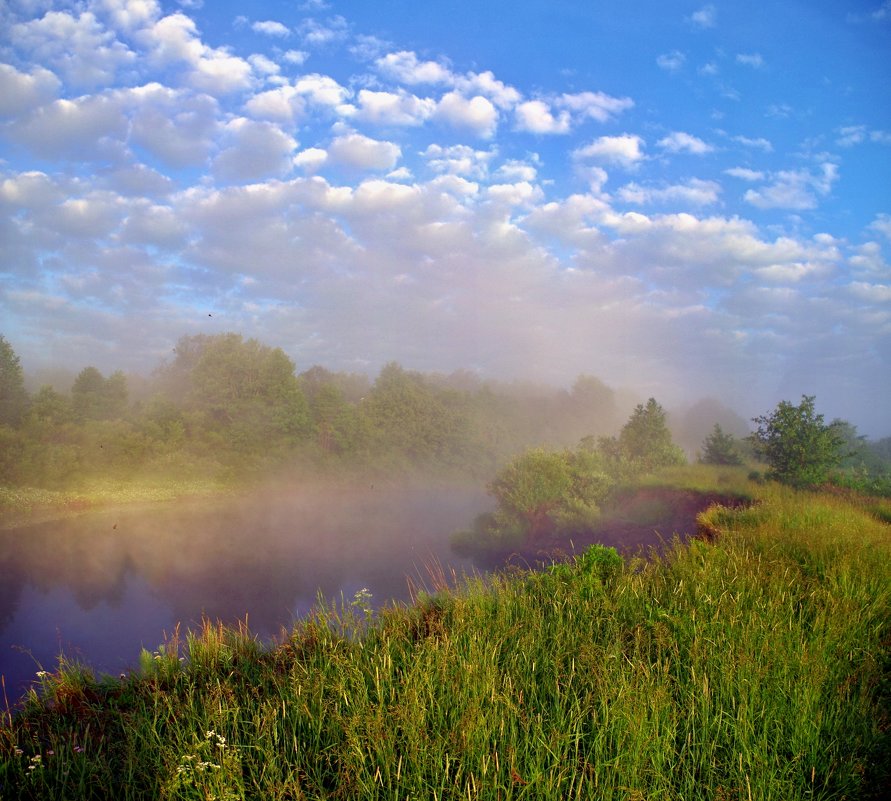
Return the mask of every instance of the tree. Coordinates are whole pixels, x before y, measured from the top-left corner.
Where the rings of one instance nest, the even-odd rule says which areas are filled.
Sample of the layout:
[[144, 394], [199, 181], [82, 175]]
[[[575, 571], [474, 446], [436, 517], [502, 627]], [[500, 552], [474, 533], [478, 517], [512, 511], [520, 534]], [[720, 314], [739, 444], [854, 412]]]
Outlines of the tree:
[[118, 419], [126, 412], [128, 396], [126, 378], [122, 372], [116, 371], [107, 380], [97, 368], [90, 366], [83, 369], [75, 379], [71, 392], [73, 414], [78, 421]]
[[702, 454], [699, 461], [706, 464], [723, 465], [739, 465], [744, 462], [738, 450], [736, 439], [731, 435], [724, 432], [720, 424], [716, 423], [711, 433], [704, 439]]
[[673, 441], [666, 420], [666, 413], [654, 398], [650, 398], [645, 405], [639, 403], [617, 437], [601, 438], [597, 447], [610, 464], [617, 476], [629, 477], [644, 472], [649, 472], [657, 468], [686, 463], [686, 459], [682, 450]]
[[24, 387], [23, 373], [19, 359], [11, 346], [4, 337], [0, 334], [0, 425], [4, 424], [14, 426], [20, 423], [28, 405], [28, 394]]
[[752, 437], [755, 450], [769, 465], [768, 477], [793, 486], [804, 487], [816, 485], [825, 482], [831, 469], [839, 464], [843, 458], [842, 449], [844, 438], [836, 426], [824, 423], [823, 415], [817, 414], [814, 407], [815, 396], [803, 396], [798, 407], [787, 401], [781, 401], [773, 412], [752, 419], [757, 427]]

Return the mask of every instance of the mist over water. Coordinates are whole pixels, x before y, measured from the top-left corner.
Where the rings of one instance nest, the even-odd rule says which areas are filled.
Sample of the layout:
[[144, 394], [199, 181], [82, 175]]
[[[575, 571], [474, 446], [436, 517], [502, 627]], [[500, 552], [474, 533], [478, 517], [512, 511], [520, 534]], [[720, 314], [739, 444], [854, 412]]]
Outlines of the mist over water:
[[54, 669], [59, 653], [84, 661], [98, 672], [116, 674], [136, 665], [141, 648], [155, 649], [179, 622], [184, 628], [199, 626], [202, 616], [230, 623], [247, 620], [251, 631], [263, 639], [274, 637], [313, 607], [320, 593], [327, 599], [351, 599], [358, 590], [368, 588], [374, 605], [410, 600], [410, 582], [422, 586], [430, 581], [429, 566], [436, 565], [459, 574], [472, 572], [471, 563], [456, 556], [450, 549], [449, 534], [492, 505], [481, 486], [438, 482], [388, 486], [359, 481], [337, 483], [284, 483], [244, 497], [104, 511], [0, 532], [0, 669], [11, 697], [18, 696], [39, 669]]

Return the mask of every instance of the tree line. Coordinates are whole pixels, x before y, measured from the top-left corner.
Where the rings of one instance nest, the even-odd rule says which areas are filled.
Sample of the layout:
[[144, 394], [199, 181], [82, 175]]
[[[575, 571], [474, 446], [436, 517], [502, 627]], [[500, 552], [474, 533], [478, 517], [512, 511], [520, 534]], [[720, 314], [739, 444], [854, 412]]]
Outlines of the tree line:
[[569, 390], [485, 381], [465, 370], [447, 375], [413, 372], [392, 361], [375, 378], [313, 366], [301, 373], [284, 351], [234, 333], [180, 337], [170, 359], [159, 365], [133, 398], [126, 374], [118, 370], [106, 376], [91, 365], [80, 370], [67, 393], [46, 385], [28, 394], [19, 358], [4, 337], [0, 335], [0, 484], [66, 488], [97, 477], [190, 476], [237, 480], [284, 467], [378, 469], [398, 474], [420, 468], [488, 480], [500, 470], [515, 471], [513, 480], [496, 479], [494, 487], [506, 486], [526, 474], [566, 490], [566, 502], [547, 519], [584, 519], [602, 498], [607, 486], [686, 459], [672, 433], [685, 433], [687, 450], [698, 446], [700, 461], [728, 465], [760, 460], [768, 465], [767, 476], [802, 486], [830, 479], [862, 487], [890, 485], [891, 438], [870, 444], [845, 420], [825, 424], [807, 395], [798, 406], [784, 401], [772, 413], [754, 419], [755, 431], [713, 402], [699, 402], [682, 421], [672, 421], [654, 398], [637, 406], [623, 426], [623, 410], [632, 404], [595, 376], [581, 375]]

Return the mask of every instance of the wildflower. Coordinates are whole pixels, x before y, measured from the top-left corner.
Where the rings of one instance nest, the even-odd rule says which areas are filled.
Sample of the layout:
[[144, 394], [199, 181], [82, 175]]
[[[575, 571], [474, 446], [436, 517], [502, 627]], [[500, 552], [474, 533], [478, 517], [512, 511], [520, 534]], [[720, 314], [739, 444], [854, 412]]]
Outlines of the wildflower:
[[24, 753], [24, 751], [18, 747], [15, 747], [14, 752], [16, 756], [22, 756]]
[[43, 670], [37, 671], [36, 676], [39, 678], [43, 678], [49, 675], [50, 674], [46, 671]]

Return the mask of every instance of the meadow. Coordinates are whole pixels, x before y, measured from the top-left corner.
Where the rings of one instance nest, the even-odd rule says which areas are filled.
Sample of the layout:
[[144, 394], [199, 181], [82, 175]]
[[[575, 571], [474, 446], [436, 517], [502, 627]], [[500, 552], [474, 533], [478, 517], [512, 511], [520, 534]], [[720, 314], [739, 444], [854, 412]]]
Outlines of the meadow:
[[[336, 605], [321, 605], [271, 647], [261, 646], [245, 627], [231, 628], [209, 620], [199, 631], [177, 632], [153, 652], [143, 652], [140, 669], [120, 678], [94, 677], [86, 666], [66, 662], [38, 678], [22, 704], [5, 712], [0, 731], [0, 794], [3, 798], [226, 799], [741, 799], [866, 799], [884, 797], [891, 763], [891, 550], [886, 503], [838, 493], [804, 492], [769, 484], [749, 484], [754, 503], [737, 509], [715, 505], [699, 517], [707, 538], [673, 546], [660, 555], [622, 559], [611, 549], [595, 546], [570, 564], [466, 579], [457, 590], [446, 590], [435, 569], [413, 604], [373, 611], [363, 592]], [[709, 483], [703, 467], [671, 473], [673, 486]], [[743, 473], [724, 469], [711, 471], [712, 489], [744, 484]]]

